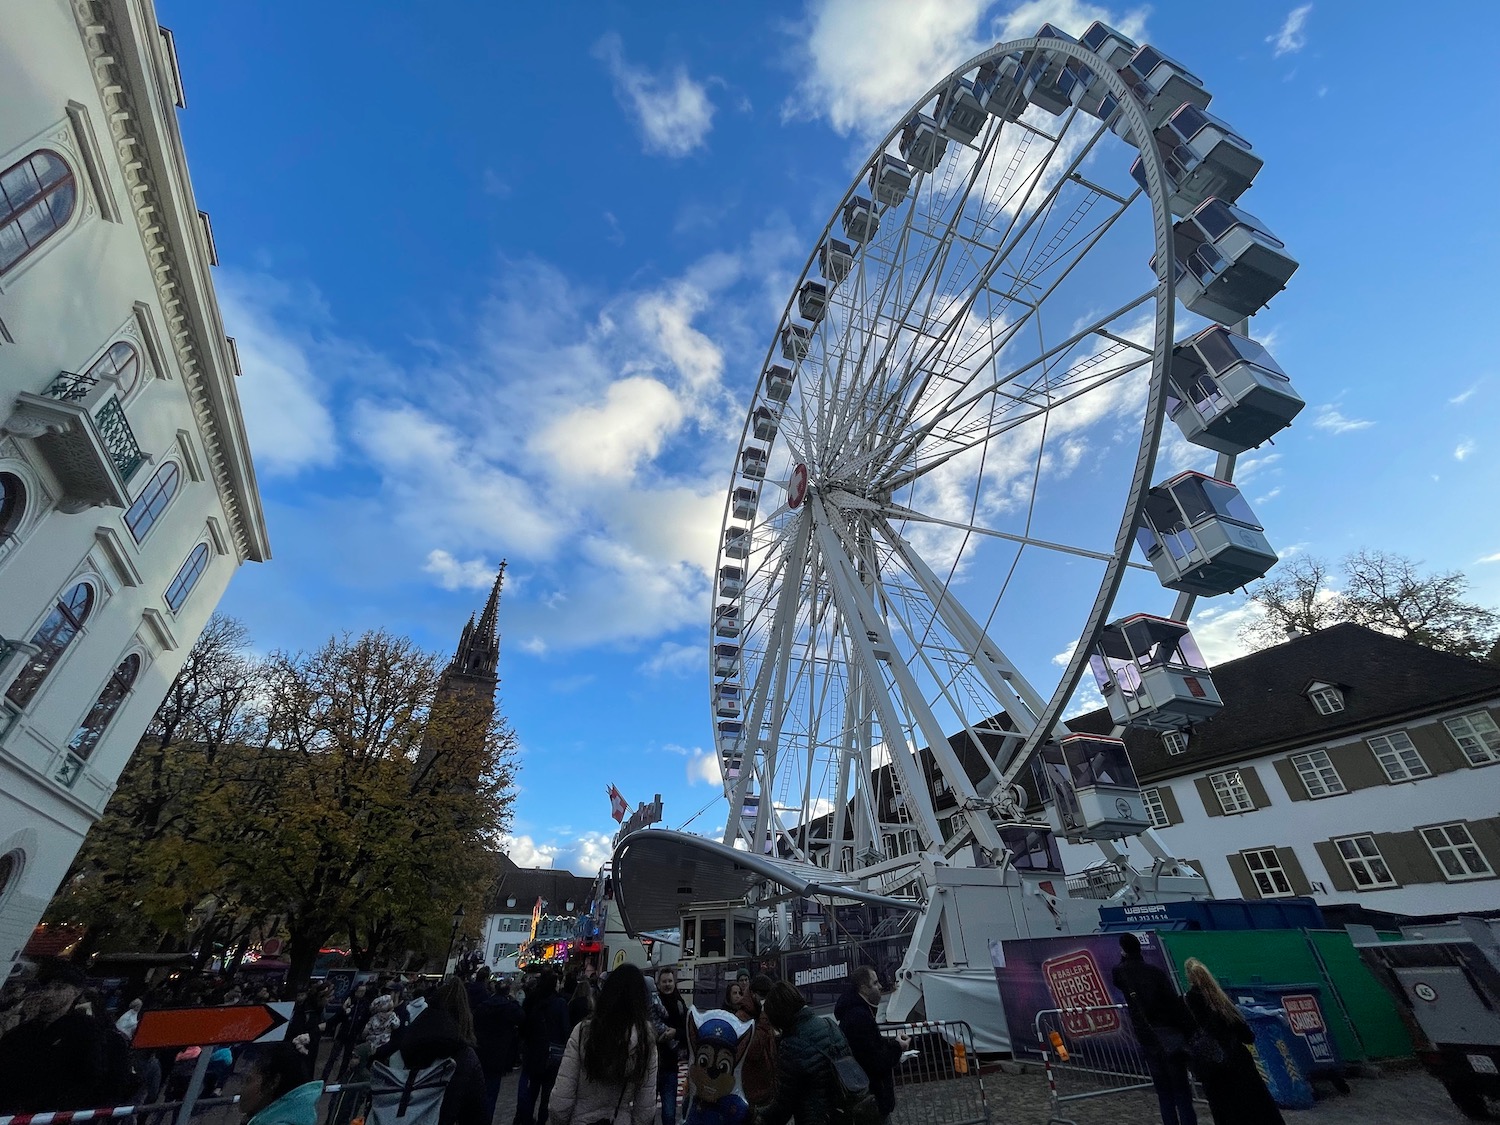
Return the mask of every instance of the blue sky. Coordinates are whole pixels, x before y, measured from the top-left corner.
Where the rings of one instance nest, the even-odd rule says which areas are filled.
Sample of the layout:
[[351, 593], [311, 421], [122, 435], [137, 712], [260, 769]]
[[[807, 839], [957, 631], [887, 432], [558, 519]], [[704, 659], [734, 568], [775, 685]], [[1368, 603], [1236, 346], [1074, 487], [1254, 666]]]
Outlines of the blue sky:
[[[1286, 242], [1302, 268], [1254, 325], [1309, 403], [1300, 420], [1240, 476], [1276, 547], [1334, 556], [1369, 545], [1469, 572], [1478, 600], [1500, 604], [1500, 530], [1494, 517], [1500, 377], [1492, 346], [1498, 148], [1491, 143], [1493, 96], [1459, 81], [1491, 63], [1479, 50], [1500, 32], [1500, 7], [1436, 4], [1423, 11], [1442, 36], [1412, 36], [1409, 7], [1388, 4], [1098, 6], [1071, 0], [986, 5], [975, 0], [815, 0], [805, 5], [506, 5], [454, 0], [440, 8], [384, 2], [236, 6], [159, 0], [159, 18], [176, 33], [189, 104], [180, 116], [200, 206], [211, 212], [221, 259], [218, 289], [245, 368], [241, 386], [276, 559], [240, 572], [222, 606], [248, 623], [260, 648], [312, 646], [333, 632], [385, 626], [446, 652], [504, 556], [511, 570], [502, 612], [502, 700], [524, 749], [514, 857], [589, 871], [605, 856], [610, 781], [633, 803], [660, 792], [675, 826], [714, 797], [705, 652], [714, 544], [748, 397], [785, 302], [824, 224], [875, 143], [925, 88], [978, 50], [1053, 20], [1078, 32], [1094, 17], [1134, 28], [1206, 79], [1217, 112], [1252, 141], [1267, 165], [1244, 202]], [[1048, 692], [1077, 626], [1039, 612], [1012, 653]], [[1245, 611], [1232, 596], [1201, 607], [1195, 619], [1210, 657], [1230, 657]], [[1056, 482], [1049, 504], [1082, 512], [1082, 476]], [[1161, 593], [1129, 587], [1119, 610], [1169, 608]], [[722, 800], [693, 827], [722, 828]]]

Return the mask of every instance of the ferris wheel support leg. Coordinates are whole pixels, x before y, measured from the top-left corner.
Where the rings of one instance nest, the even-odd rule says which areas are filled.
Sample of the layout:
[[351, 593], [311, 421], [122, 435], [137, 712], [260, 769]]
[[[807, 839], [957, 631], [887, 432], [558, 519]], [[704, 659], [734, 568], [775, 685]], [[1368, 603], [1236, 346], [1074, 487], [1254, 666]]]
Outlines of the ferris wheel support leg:
[[[877, 683], [873, 672], [885, 663], [908, 709], [912, 712], [934, 758], [964, 808], [974, 808], [981, 803], [976, 790], [906, 664], [898, 659], [881, 660], [875, 654], [872, 636], [883, 638], [886, 645], [893, 647], [888, 626], [870, 594], [853, 575], [840, 541], [849, 539], [847, 528], [821, 496], [815, 498], [814, 528], [837, 596], [843, 598], [846, 619], [859, 625], [850, 632], [863, 663], [871, 674], [869, 686], [880, 714], [883, 737], [889, 746], [889, 735], [903, 730], [882, 677]], [[911, 747], [903, 747], [900, 753], [892, 749], [892, 760], [901, 762], [902, 783], [909, 804], [917, 803], [932, 846], [943, 841], [929, 791], [917, 773]], [[970, 818], [979, 845], [999, 856], [1004, 846], [992, 821], [987, 817]]]
[[927, 955], [941, 927], [944, 904], [949, 896], [931, 893], [919, 916], [901, 966], [897, 974], [896, 988], [887, 1002], [887, 1020], [902, 1021], [907, 1020], [923, 998], [921, 974], [927, 970]]

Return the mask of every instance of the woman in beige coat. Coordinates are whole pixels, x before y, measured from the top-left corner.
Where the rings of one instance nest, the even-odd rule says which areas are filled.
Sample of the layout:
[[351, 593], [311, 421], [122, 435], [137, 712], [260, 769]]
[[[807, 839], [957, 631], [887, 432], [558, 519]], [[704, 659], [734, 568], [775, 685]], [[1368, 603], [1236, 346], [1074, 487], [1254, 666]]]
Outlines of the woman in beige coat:
[[599, 995], [594, 1012], [571, 1032], [552, 1093], [549, 1110], [549, 1125], [651, 1125], [655, 1112], [657, 1056], [649, 1018], [646, 985], [640, 969], [624, 964], [611, 972]]

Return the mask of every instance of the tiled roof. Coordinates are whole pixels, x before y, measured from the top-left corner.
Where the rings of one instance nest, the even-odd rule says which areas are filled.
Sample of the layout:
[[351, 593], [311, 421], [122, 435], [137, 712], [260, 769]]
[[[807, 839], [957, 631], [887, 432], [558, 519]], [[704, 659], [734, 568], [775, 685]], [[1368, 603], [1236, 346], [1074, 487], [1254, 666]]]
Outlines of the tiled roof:
[[[1166, 752], [1157, 733], [1130, 730], [1124, 737], [1141, 780], [1156, 780], [1194, 772], [1209, 764], [1229, 763], [1303, 745], [1320, 743], [1419, 716], [1500, 696], [1500, 668], [1403, 640], [1354, 624], [1338, 624], [1222, 664], [1212, 670], [1214, 683], [1225, 705], [1222, 711], [1190, 729], [1187, 752], [1174, 756]], [[1320, 716], [1304, 692], [1314, 681], [1337, 685], [1343, 690], [1345, 711]], [[1067, 721], [1074, 732], [1107, 733], [1113, 728], [1107, 710], [1098, 710]]]
[[[496, 857], [499, 869], [497, 881], [486, 902], [486, 912], [496, 914], [530, 913], [538, 897], [546, 901], [545, 913], [560, 914], [565, 913], [567, 901], [574, 902], [574, 913], [582, 912], [593, 898], [594, 878], [575, 875], [566, 869], [520, 868], [503, 853]], [[516, 899], [515, 906], [506, 905], [511, 896]]]

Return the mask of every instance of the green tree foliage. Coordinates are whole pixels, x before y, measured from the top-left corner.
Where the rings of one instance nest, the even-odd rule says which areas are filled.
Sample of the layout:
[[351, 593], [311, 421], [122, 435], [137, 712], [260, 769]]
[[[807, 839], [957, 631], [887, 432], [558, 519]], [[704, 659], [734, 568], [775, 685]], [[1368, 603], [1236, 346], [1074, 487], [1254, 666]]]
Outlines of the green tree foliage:
[[476, 924], [490, 879], [490, 853], [509, 824], [515, 764], [514, 737], [482, 692], [434, 701], [439, 679], [438, 661], [408, 640], [379, 631], [331, 639], [312, 653], [276, 653], [259, 662], [247, 658], [242, 628], [217, 617], [186, 665], [100, 823], [90, 835], [53, 915], [110, 929], [111, 941], [139, 942], [152, 934], [203, 944], [208, 936], [228, 944], [255, 931], [285, 933], [294, 980], [306, 980], [321, 945], [347, 939], [361, 962], [387, 961], [405, 952], [442, 953], [454, 907], [461, 901]]
[[1275, 568], [1268, 577], [1249, 589], [1249, 598], [1263, 610], [1263, 617], [1245, 629], [1244, 637], [1258, 649], [1283, 642], [1293, 631], [1310, 632], [1341, 622], [1353, 622], [1447, 652], [1500, 663], [1500, 613], [1465, 600], [1469, 582], [1461, 572], [1423, 573], [1420, 562], [1392, 552], [1361, 550], [1344, 557], [1335, 568], [1321, 558], [1298, 554]]

